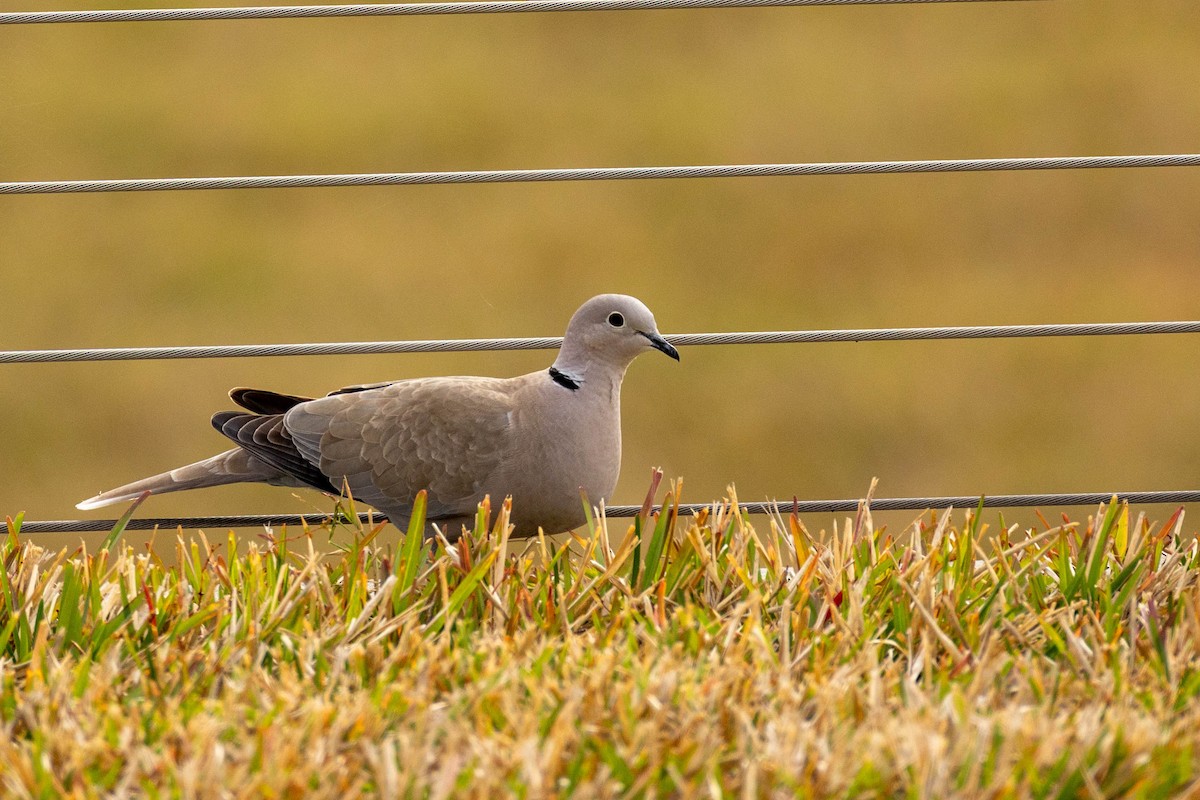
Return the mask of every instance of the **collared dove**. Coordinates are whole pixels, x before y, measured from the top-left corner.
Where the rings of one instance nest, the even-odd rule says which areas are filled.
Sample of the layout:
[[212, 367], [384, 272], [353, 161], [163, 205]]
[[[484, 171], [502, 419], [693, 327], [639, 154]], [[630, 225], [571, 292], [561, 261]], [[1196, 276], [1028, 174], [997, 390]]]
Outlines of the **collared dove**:
[[417, 491], [428, 489], [427, 519], [454, 536], [463, 524], [471, 524], [482, 498], [512, 496], [515, 537], [567, 531], [585, 522], [581, 489], [592, 503], [609, 498], [617, 481], [621, 456], [620, 387], [628, 366], [641, 353], [652, 348], [678, 360], [678, 351], [659, 334], [651, 311], [630, 295], [605, 294], [587, 300], [571, 318], [559, 353], [551, 368], [512, 378], [436, 377], [344, 388], [318, 400], [240, 387], [229, 394], [245, 410], [215, 413], [211, 424], [238, 446], [213, 457], [102, 493], [77, 505], [83, 511], [134, 499], [147, 491], [155, 494], [243, 482], [314, 488], [336, 495], [346, 486], [352, 496], [384, 513], [397, 527], [406, 528]]

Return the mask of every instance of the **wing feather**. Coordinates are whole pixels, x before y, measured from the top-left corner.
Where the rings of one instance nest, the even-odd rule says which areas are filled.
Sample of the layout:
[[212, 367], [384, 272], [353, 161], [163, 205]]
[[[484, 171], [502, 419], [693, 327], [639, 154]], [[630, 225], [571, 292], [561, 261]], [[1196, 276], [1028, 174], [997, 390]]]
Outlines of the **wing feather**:
[[296, 405], [307, 401], [312, 398], [284, 394], [266, 390], [246, 388], [234, 388], [229, 393], [230, 398], [240, 406], [252, 412], [265, 415], [282, 414]]
[[322, 473], [298, 451], [284, 427], [283, 415], [260, 416], [234, 411], [216, 413], [212, 418], [213, 426], [249, 453], [278, 470], [310, 486], [326, 491], [337, 491]]
[[335, 486], [345, 481], [355, 497], [388, 513], [405, 514], [411, 509], [412, 499], [420, 489], [428, 489], [430, 518], [458, 516], [471, 513], [481, 498], [481, 486], [501, 464], [511, 445], [512, 392], [507, 380], [486, 378], [434, 378], [399, 382], [350, 393], [336, 394], [296, 406], [285, 415], [285, 425], [298, 451], [311, 460]]

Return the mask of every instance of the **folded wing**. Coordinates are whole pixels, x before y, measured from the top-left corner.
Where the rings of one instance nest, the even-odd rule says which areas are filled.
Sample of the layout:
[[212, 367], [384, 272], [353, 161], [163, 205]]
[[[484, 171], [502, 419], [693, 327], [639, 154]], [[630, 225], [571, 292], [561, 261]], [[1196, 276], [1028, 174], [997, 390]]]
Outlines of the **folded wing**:
[[390, 514], [407, 514], [417, 491], [428, 489], [428, 515], [433, 520], [473, 514], [488, 478], [502, 465], [504, 454], [511, 452], [513, 400], [510, 381], [487, 378], [438, 378], [397, 382], [377, 388], [337, 394], [293, 406], [284, 417], [284, 427], [296, 451], [339, 489], [344, 481], [354, 497]]

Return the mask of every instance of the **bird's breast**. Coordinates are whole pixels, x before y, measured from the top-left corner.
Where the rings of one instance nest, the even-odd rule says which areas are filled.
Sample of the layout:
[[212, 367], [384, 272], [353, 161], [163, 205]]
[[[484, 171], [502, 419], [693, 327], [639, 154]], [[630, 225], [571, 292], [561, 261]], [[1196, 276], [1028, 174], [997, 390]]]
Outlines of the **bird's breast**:
[[513, 414], [514, 456], [500, 472], [490, 491], [494, 498], [510, 494], [513, 498], [513, 512], [519, 535], [533, 535], [539, 527], [552, 534], [577, 527], [584, 522], [582, 491], [591, 505], [608, 500], [617, 482], [621, 456], [619, 397], [583, 393], [581, 388], [579, 396], [550, 398], [553, 402], [521, 404]]

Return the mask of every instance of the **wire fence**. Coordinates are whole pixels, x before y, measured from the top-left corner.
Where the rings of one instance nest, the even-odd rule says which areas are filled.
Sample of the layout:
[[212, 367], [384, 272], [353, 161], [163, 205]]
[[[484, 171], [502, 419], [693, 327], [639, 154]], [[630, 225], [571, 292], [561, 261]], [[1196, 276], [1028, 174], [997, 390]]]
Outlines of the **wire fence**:
[[[988, 508], [1025, 508], [1041, 506], [1090, 506], [1108, 502], [1115, 498], [1135, 505], [1200, 503], [1200, 491], [1143, 491], [1139, 492], [1111, 492], [974, 496], [917, 497], [871, 499], [868, 506], [875, 511], [920, 511], [975, 507], [981, 503]], [[236, 528], [289, 526], [319, 526], [335, 519], [333, 514], [279, 514], [275, 515], [251, 515], [137, 518], [129, 520], [125, 530]], [[744, 513], [754, 515], [789, 513], [835, 513], [856, 511], [866, 499], [839, 499], [835, 500], [795, 500], [788, 502], [765, 502], [739, 503], [738, 508]], [[82, 520], [30, 521], [20, 525], [23, 534], [103, 532], [114, 530], [117, 520]], [[643, 507], [635, 505], [613, 505], [604, 510], [606, 517], [625, 518], [636, 516]], [[714, 505], [710, 504], [680, 504], [680, 515], [693, 515]], [[359, 513], [358, 519], [362, 524], [386, 522], [387, 516], [379, 513]], [[661, 513], [662, 505], [652, 506], [652, 513]]]
[[[533, 337], [528, 338], [456, 339], [326, 343], [184, 346], [0, 351], [0, 363], [37, 363], [298, 356], [541, 350], [559, 348], [563, 337]], [[1200, 321], [1165, 321], [1160, 322], [1096, 323], [989, 326], [963, 326], [674, 334], [664, 337], [674, 346], [788, 344], [991, 339], [1200, 333]]]
[[546, 182], [680, 179], [698, 178], [779, 177], [851, 175], [1136, 168], [1200, 166], [1200, 154], [1137, 155], [967, 159], [676, 166], [494, 170], [213, 177], [0, 182], [0, 195], [288, 188], [323, 188], [379, 186], [481, 184]]
[[195, 21], [367, 17], [599, 11], [664, 10], [867, 5], [909, 5], [939, 3], [994, 2], [1028, 2], [1032, 0], [503, 0], [499, 2], [455, 2], [362, 4], [152, 9], [16, 12], [0, 12], [0, 24], [10, 24]]

